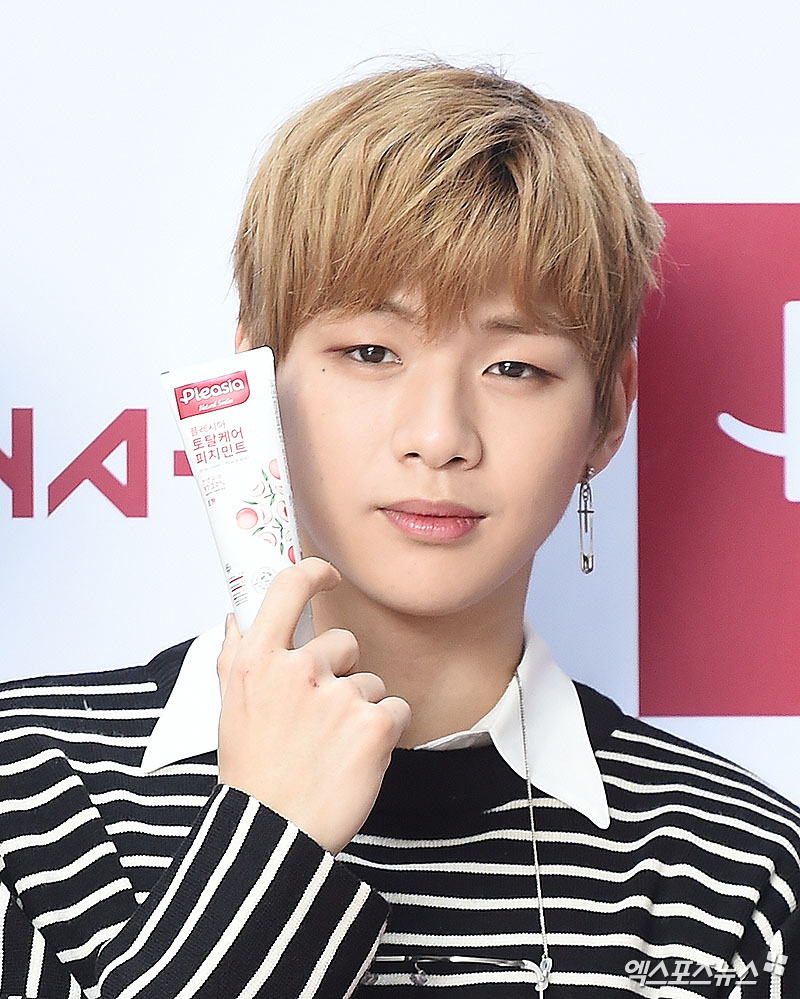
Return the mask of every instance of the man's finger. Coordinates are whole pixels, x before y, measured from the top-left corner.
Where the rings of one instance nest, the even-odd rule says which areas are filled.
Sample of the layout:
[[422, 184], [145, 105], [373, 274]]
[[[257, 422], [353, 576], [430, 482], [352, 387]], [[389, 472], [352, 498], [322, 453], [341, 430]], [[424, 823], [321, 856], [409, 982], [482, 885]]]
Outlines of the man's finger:
[[356, 637], [352, 632], [342, 629], [330, 629], [310, 640], [301, 650], [308, 659], [319, 664], [318, 678], [321, 678], [325, 671], [335, 676], [340, 677], [350, 673], [357, 665], [360, 653]]
[[242, 639], [233, 613], [226, 615], [224, 640], [217, 661], [217, 669], [222, 697], [224, 698], [231, 667], [237, 646]]
[[254, 622], [248, 634], [248, 638], [267, 650], [292, 648], [293, 636], [304, 607], [315, 594], [334, 587], [341, 581], [341, 576], [331, 564], [317, 557], [309, 557], [277, 574], [272, 582]]
[[403, 699], [396, 696], [388, 696], [379, 701], [376, 706], [386, 713], [391, 718], [393, 743], [395, 746], [410, 723], [412, 715], [410, 705]]
[[341, 678], [345, 682], [351, 684], [357, 688], [364, 700], [376, 704], [384, 698], [386, 694], [386, 689], [385, 684], [381, 678], [375, 674], [364, 672], [359, 673], [353, 673]]

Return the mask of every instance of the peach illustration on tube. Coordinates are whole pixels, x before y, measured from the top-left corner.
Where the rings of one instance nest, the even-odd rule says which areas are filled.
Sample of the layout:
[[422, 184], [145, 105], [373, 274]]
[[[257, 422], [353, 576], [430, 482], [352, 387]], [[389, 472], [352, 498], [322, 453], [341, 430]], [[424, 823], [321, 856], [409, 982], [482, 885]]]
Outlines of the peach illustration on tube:
[[[250, 627], [272, 578], [282, 569], [301, 558], [279, 415], [273, 356], [269, 347], [260, 347], [217, 362], [165, 373], [162, 377], [184, 443], [184, 447], [210, 521], [226, 577], [238, 625], [243, 633]], [[295, 642], [305, 642], [314, 635], [308, 606], [298, 626]]]
[[250, 491], [250, 498], [243, 499], [243, 505], [236, 514], [236, 524], [242, 530], [251, 531], [253, 536], [258, 536], [265, 542], [276, 546], [282, 555], [293, 547], [287, 505], [283, 495], [283, 490], [276, 488], [280, 482], [280, 473], [277, 459], [272, 459], [269, 463], [269, 472], [262, 469], [261, 478]]
[[244, 507], [237, 512], [236, 516], [236, 520], [238, 527], [244, 530], [249, 530], [255, 527], [258, 522], [258, 515], [252, 507]]

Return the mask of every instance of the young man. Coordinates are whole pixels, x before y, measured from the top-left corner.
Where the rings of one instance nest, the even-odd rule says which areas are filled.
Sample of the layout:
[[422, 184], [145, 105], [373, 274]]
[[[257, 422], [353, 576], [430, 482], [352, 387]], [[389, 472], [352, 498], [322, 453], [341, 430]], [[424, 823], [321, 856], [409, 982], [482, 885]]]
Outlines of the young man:
[[[133, 670], [9, 684], [2, 693], [8, 725], [0, 738], [0, 840], [6, 889], [0, 994], [49, 997], [332, 997], [410, 993], [421, 985], [476, 996], [554, 995], [793, 997], [799, 987], [800, 813], [737, 767], [626, 716], [601, 695], [566, 678], [522, 618], [533, 559], [578, 485], [606, 466], [622, 440], [637, 381], [631, 345], [662, 227], [642, 197], [631, 165], [584, 115], [492, 74], [437, 66], [383, 74], [326, 96], [287, 125], [264, 160], [247, 199], [235, 253], [242, 310], [237, 349], [272, 344], [305, 560], [277, 577], [250, 632], [203, 635]], [[293, 629], [306, 602], [312, 600], [317, 638], [295, 650]]]

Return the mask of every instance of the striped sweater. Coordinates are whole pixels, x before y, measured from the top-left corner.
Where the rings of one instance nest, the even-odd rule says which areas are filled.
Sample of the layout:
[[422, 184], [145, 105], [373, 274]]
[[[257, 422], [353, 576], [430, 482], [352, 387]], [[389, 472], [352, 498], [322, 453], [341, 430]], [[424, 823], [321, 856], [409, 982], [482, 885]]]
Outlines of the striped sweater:
[[[396, 750], [376, 805], [360, 833], [336, 859], [281, 817], [241, 792], [217, 784], [214, 754], [191, 758], [147, 775], [139, 767], [148, 738], [177, 676], [188, 643], [162, 653], [145, 667], [8, 683], [0, 688], [0, 996], [48, 999], [220, 999], [420, 995], [416, 980], [444, 994], [507, 999], [535, 995], [530, 971], [486, 963], [413, 962], [416, 954], [540, 961], [541, 949], [525, 785], [491, 746], [445, 752]], [[725, 997], [732, 999], [798, 999], [800, 995], [800, 812], [731, 763], [626, 716], [602, 695], [578, 684], [589, 733], [608, 794], [612, 825], [603, 831], [562, 802], [534, 791], [548, 943], [554, 966], [548, 995], [586, 999], [590, 996]]]

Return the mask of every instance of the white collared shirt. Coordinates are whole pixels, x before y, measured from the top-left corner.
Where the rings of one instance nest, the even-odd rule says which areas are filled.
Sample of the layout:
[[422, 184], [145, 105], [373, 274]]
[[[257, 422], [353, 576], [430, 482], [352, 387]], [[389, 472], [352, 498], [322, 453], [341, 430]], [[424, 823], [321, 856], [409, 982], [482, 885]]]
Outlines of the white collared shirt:
[[[525, 649], [517, 670], [522, 684], [531, 784], [580, 812], [602, 829], [609, 828], [610, 816], [603, 782], [588, 736], [582, 709], [573, 681], [555, 664], [545, 642], [525, 623]], [[224, 633], [221, 625], [200, 635], [189, 647], [172, 692], [146, 746], [141, 767], [147, 772], [217, 749], [219, 712], [221, 704], [216, 664]], [[492, 741], [501, 757], [523, 779], [525, 772], [517, 685], [513, 679], [496, 705], [470, 729], [443, 737], [416, 748], [430, 750], [460, 749]]]

